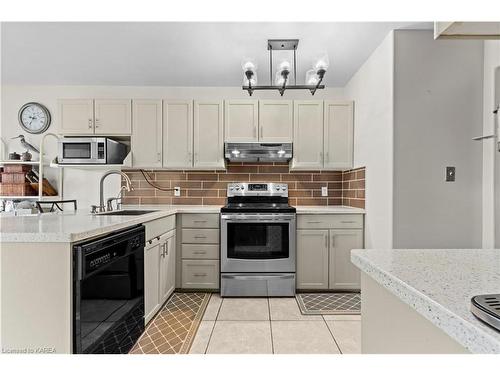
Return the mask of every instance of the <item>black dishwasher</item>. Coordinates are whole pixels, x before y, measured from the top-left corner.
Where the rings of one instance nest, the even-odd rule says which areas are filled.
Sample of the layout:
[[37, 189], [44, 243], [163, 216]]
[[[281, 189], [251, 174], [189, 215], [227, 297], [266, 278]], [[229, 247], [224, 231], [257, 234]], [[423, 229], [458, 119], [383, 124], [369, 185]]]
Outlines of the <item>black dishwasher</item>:
[[73, 353], [111, 354], [116, 353], [127, 353], [144, 330], [144, 259], [145, 233], [144, 226], [140, 225], [75, 245], [73, 249]]

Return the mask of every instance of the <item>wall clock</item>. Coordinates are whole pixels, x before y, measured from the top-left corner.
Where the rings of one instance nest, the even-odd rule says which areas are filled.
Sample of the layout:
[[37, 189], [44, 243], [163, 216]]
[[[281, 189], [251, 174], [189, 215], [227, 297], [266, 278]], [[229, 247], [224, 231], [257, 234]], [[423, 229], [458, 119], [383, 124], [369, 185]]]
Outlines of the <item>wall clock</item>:
[[33, 102], [24, 104], [19, 111], [18, 117], [20, 125], [26, 132], [34, 134], [38, 134], [42, 133], [47, 130], [51, 122], [51, 118], [49, 110], [43, 105], [39, 103]]

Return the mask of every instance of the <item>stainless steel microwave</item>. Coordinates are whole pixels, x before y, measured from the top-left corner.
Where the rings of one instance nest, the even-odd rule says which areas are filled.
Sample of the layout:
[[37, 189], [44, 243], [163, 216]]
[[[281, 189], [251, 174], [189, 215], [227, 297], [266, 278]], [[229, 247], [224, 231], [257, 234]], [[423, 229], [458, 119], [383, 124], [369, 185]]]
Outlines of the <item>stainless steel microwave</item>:
[[63, 164], [122, 164], [127, 154], [127, 145], [105, 137], [69, 137], [58, 140], [58, 163]]

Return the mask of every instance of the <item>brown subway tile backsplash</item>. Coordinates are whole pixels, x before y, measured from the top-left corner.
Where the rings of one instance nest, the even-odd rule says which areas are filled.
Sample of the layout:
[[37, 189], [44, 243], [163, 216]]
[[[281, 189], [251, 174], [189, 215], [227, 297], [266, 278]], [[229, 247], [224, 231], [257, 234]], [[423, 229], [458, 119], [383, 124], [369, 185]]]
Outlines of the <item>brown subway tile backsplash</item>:
[[[279, 163], [252, 164], [234, 163], [228, 163], [226, 171], [199, 171], [185, 170], [169, 171], [159, 170], [147, 171], [147, 175], [153, 183], [163, 188], [172, 188], [177, 186], [181, 187], [181, 197], [174, 197], [173, 191], [163, 191], [152, 188], [144, 179], [139, 170], [127, 170], [123, 171], [131, 178], [135, 190], [131, 192], [124, 192], [123, 204], [175, 204], [198, 205], [225, 205], [226, 191], [228, 182], [283, 182], [288, 184], [289, 190], [289, 201], [291, 205], [345, 205], [364, 208], [365, 204], [365, 167], [342, 172], [338, 171], [306, 171], [290, 172], [287, 164]], [[328, 186], [328, 197], [322, 197], [321, 190], [323, 186]]]

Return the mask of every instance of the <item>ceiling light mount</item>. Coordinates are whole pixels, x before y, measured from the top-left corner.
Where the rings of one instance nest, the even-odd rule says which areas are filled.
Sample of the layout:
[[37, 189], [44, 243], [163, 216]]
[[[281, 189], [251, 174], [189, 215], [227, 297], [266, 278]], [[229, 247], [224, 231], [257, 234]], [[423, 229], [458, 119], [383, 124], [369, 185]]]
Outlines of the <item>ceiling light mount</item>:
[[[269, 39], [267, 42], [267, 48], [269, 51], [269, 78], [269, 85], [265, 86], [257, 86], [257, 73], [256, 75], [257, 65], [250, 59], [243, 60], [242, 67], [244, 72], [244, 76], [242, 89], [247, 91], [251, 97], [255, 90], [277, 90], [282, 97], [284, 93], [287, 89], [298, 90], [309, 90], [313, 96], [317, 90], [326, 88], [322, 82], [329, 65], [328, 55], [325, 53], [320, 54], [313, 63], [313, 69], [307, 71], [305, 85], [297, 85], [296, 76], [296, 52], [299, 41], [298, 39]], [[293, 51], [293, 74], [294, 84], [290, 86], [290, 74], [292, 65], [290, 61], [286, 59], [281, 60], [278, 65], [275, 80], [273, 86], [273, 51]]]

